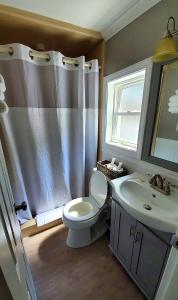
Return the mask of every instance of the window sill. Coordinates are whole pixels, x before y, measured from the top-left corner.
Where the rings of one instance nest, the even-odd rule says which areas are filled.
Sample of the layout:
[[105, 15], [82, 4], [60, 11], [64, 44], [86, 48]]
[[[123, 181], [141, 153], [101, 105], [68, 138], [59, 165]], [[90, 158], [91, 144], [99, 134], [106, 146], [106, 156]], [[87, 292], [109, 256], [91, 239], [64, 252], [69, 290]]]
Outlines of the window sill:
[[137, 148], [136, 151], [133, 147], [126, 145], [121, 144], [116, 142], [108, 141], [104, 143], [107, 145], [111, 145], [120, 149], [126, 150], [134, 152], [137, 152]]

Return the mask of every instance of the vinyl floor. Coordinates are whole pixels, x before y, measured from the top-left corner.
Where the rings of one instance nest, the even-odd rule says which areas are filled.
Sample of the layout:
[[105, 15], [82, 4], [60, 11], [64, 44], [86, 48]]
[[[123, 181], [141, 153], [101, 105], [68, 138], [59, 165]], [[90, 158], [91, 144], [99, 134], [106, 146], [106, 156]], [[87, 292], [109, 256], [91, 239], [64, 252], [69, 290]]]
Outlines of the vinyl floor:
[[62, 224], [30, 237], [25, 237], [23, 240], [24, 245], [31, 269], [37, 293], [38, 300], [88, 300], [92, 299], [101, 300], [144, 300], [145, 298], [118, 262], [111, 254], [108, 247], [108, 241], [106, 235], [88, 247], [77, 249], [72, 249], [66, 246], [67, 229]]

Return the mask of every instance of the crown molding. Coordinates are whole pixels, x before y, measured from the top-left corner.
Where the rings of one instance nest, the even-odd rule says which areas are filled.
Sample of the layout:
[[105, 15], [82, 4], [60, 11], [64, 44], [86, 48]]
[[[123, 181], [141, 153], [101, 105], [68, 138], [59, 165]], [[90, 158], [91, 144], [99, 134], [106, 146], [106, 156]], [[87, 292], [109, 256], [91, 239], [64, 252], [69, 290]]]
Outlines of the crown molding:
[[108, 40], [118, 32], [129, 24], [144, 13], [145, 12], [154, 6], [158, 3], [162, 1], [163, 0], [139, 0], [133, 5], [131, 5], [127, 7], [128, 8], [118, 14], [117, 19], [108, 27], [104, 30], [102, 31], [102, 35], [106, 41]]

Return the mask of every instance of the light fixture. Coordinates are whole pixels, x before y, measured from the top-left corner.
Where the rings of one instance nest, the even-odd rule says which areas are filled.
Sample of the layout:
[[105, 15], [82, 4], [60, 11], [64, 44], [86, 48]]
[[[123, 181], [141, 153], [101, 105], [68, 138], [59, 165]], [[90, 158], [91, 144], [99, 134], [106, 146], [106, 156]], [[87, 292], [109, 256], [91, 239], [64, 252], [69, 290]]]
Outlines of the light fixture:
[[[167, 27], [167, 29], [163, 37], [159, 42], [156, 48], [155, 55], [154, 53], [153, 60], [155, 62], [161, 62], [176, 58], [177, 56], [178, 58], [178, 54], [176, 50], [176, 45], [175, 41], [173, 37], [174, 35], [178, 34], [178, 30], [175, 29], [175, 20], [172, 16], [168, 18]], [[170, 29], [170, 22], [172, 22], [172, 32]]]

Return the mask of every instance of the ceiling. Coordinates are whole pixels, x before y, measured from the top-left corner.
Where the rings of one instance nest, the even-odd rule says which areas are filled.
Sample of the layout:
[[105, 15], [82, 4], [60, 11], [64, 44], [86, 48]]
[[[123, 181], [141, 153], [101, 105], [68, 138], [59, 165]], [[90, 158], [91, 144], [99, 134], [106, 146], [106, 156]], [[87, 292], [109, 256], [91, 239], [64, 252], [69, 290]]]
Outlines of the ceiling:
[[0, 4], [2, 4], [25, 10], [55, 19], [63, 21], [77, 25], [86, 28], [101, 32], [103, 36], [106, 40], [108, 39], [139, 16], [156, 4], [162, 0], [49, 0], [0, 0]]

